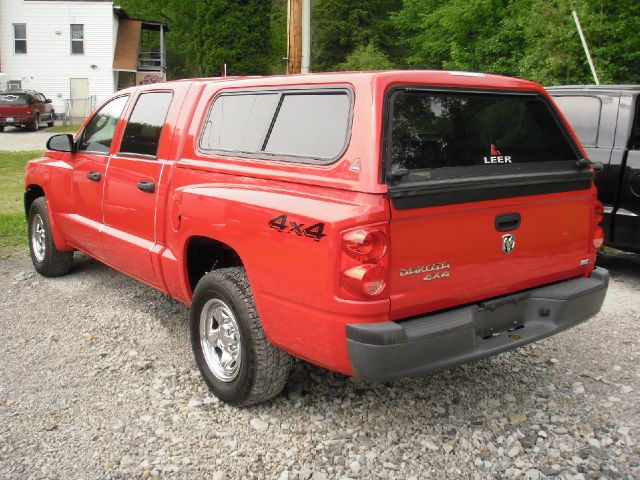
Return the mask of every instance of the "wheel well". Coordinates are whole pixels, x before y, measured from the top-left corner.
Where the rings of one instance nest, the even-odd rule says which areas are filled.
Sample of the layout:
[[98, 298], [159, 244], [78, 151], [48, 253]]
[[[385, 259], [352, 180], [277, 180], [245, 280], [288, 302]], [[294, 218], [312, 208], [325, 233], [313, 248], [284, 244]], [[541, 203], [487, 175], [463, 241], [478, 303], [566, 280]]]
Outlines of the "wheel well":
[[24, 195], [24, 200], [25, 214], [26, 218], [28, 218], [31, 205], [36, 199], [40, 197], [45, 196], [45, 192], [40, 186], [36, 185], [29, 186]]
[[241, 259], [234, 249], [223, 243], [210, 238], [197, 236], [190, 239], [187, 248], [187, 270], [189, 282], [192, 291], [194, 290], [200, 278], [208, 272], [214, 269], [238, 266], [243, 266]]

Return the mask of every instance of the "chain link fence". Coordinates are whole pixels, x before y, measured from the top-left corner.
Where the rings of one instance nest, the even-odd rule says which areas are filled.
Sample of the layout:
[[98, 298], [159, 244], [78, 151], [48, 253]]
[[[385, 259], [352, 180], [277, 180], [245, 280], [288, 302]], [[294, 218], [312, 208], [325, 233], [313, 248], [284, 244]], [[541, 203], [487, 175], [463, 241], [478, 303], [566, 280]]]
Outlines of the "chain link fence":
[[67, 125], [80, 123], [86, 119], [94, 110], [97, 104], [96, 96], [90, 96], [86, 98], [66, 99], [64, 101], [65, 106], [62, 120], [64, 125]]

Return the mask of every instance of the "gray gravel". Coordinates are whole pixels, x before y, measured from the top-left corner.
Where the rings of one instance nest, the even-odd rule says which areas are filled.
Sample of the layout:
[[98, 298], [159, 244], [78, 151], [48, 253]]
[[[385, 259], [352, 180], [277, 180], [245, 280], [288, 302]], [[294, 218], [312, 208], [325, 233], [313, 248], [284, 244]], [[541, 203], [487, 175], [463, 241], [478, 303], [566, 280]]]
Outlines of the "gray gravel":
[[48, 129], [41, 127], [39, 131], [35, 132], [31, 132], [25, 129], [14, 127], [6, 127], [4, 132], [0, 133], [0, 151], [12, 151], [35, 150], [44, 150], [48, 139], [56, 133], [49, 133]]
[[55, 280], [36, 276], [25, 253], [0, 261], [0, 331], [0, 479], [49, 478], [248, 478], [312, 479], [347, 478], [510, 478], [539, 479], [640, 478], [640, 383], [638, 365], [640, 358], [640, 256], [613, 254], [600, 259], [614, 274], [603, 311], [589, 323], [529, 347], [429, 377], [378, 383], [353, 380], [298, 362], [283, 395], [266, 405], [240, 410], [219, 403], [206, 389], [197, 372], [190, 350], [186, 309], [177, 302], [86, 257], [77, 255], [73, 273]]

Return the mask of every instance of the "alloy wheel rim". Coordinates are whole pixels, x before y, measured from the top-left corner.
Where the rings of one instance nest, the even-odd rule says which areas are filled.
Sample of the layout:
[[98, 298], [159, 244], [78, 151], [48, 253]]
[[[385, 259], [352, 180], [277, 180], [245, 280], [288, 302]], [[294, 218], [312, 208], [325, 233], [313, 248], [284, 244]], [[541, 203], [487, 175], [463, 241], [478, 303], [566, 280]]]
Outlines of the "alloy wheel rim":
[[200, 336], [202, 349], [207, 366], [218, 380], [227, 383], [233, 381], [239, 373], [241, 361], [241, 351], [242, 347], [238, 323], [232, 311], [226, 303], [219, 299], [211, 299], [205, 303], [200, 316]]
[[45, 257], [46, 247], [46, 235], [43, 221], [40, 215], [36, 214], [33, 219], [31, 237], [32, 248], [35, 256], [38, 262], [43, 262]]

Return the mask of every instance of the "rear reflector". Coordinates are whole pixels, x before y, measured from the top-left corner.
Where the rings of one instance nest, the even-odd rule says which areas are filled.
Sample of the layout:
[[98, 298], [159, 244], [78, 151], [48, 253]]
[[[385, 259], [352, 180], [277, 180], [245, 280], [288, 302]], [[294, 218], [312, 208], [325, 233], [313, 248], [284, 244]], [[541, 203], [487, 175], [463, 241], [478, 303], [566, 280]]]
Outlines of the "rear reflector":
[[593, 244], [596, 250], [597, 249], [598, 249], [603, 245], [604, 241], [604, 233], [601, 227], [597, 227], [595, 233], [594, 239], [593, 240]]

